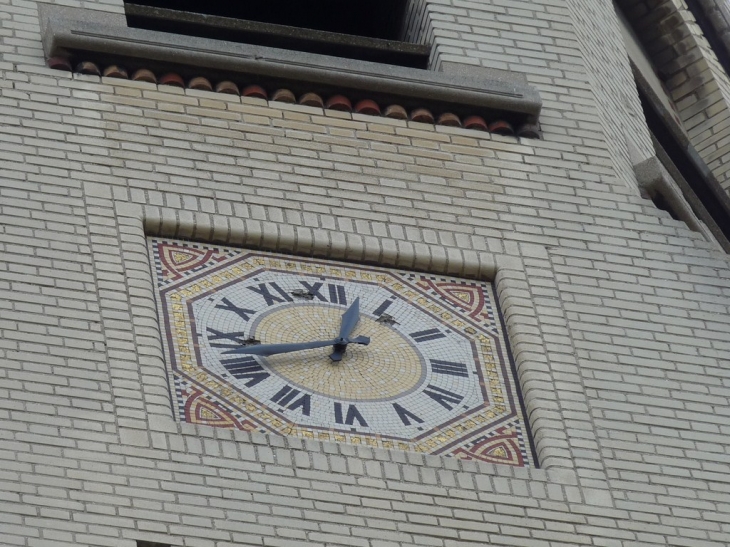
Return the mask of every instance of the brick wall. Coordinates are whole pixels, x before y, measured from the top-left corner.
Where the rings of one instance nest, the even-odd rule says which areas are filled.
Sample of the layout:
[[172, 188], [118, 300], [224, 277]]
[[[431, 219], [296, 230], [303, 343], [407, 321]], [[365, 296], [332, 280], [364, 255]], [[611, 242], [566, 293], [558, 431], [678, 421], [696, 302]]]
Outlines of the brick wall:
[[[497, 545], [550, 546], [728, 545], [730, 537], [728, 433], [730, 417], [730, 260], [716, 245], [637, 196], [632, 187], [625, 144], [610, 123], [613, 114], [640, 144], [647, 132], [631, 114], [636, 104], [611, 10], [597, 2], [430, 2], [438, 60], [523, 72], [544, 98], [543, 140], [521, 140], [470, 131], [90, 76], [73, 75], [44, 68], [35, 2], [0, 1], [0, 158], [0, 423], [0, 545], [134, 547], [138, 538], [188, 546], [294, 545], [417, 546]], [[174, 423], [171, 417], [144, 235], [168, 235], [389, 264], [437, 272], [495, 277], [536, 438], [542, 469], [525, 469]], [[92, 6], [120, 11], [117, 2]], [[632, 106], [620, 109], [619, 90]]]

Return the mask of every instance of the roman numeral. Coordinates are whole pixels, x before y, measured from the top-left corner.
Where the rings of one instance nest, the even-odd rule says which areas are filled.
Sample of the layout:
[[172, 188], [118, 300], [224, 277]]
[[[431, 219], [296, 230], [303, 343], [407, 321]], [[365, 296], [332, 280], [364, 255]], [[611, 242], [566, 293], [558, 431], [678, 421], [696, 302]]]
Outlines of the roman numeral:
[[[243, 332], [239, 332], [225, 333], [208, 327], [207, 329], [208, 337], [211, 347], [222, 348], [227, 348], [238, 347], [246, 344], [245, 333]], [[212, 343], [219, 340], [227, 340], [232, 343]]]
[[277, 292], [280, 296], [273, 295], [266, 283], [259, 284], [258, 287], [251, 286], [245, 287], [248, 289], [262, 296], [268, 307], [276, 303], [282, 303], [288, 301], [290, 302], [294, 300], [289, 295], [274, 282], [268, 284], [273, 290]]
[[412, 425], [411, 420], [419, 424], [424, 423], [424, 421], [419, 417], [396, 403], [392, 403], [394, 408], [401, 420], [404, 425], [408, 426]]
[[336, 423], [346, 425], [353, 425], [356, 420], [359, 426], [364, 427], [368, 427], [368, 425], [364, 418], [358, 410], [355, 405], [349, 404], [343, 423], [343, 414], [342, 403], [334, 402], [335, 419]]
[[311, 396], [308, 394], [303, 394], [298, 400], [293, 400], [302, 392], [287, 385], [286, 385], [270, 399], [272, 401], [290, 410], [300, 409], [301, 413], [306, 416], [310, 416], [311, 402]]
[[410, 333], [410, 335], [414, 340], [415, 342], [419, 343], [428, 341], [440, 338], [444, 338], [446, 335], [442, 333], [437, 329], [431, 329], [427, 330]]
[[245, 356], [222, 360], [221, 363], [230, 374], [235, 378], [240, 380], [247, 379], [246, 386], [251, 387], [256, 385], [271, 376], [252, 356]]
[[312, 296], [317, 298], [319, 301], [330, 302], [336, 304], [347, 305], [347, 300], [344, 287], [340, 285], [328, 283], [327, 286], [328, 290], [328, 294], [324, 295], [320, 292], [324, 284], [320, 282], [316, 282], [311, 284], [305, 281], [300, 281], [300, 282]]
[[431, 366], [433, 373], [464, 377], [468, 377], [467, 365], [463, 363], [435, 360], [431, 360]]
[[235, 313], [241, 317], [244, 321], [248, 321], [250, 317], [248, 317], [257, 311], [244, 308], [241, 308], [235, 305], [228, 299], [224, 297], [222, 300], [222, 304], [217, 304], [215, 307], [218, 309], [222, 309], [227, 311], [231, 311]]
[[429, 384], [423, 392], [448, 410], [452, 410], [454, 407], [453, 405], [459, 404], [463, 399], [464, 397], [452, 392]]
[[378, 316], [382, 315], [389, 307], [393, 302], [390, 300], [385, 300], [373, 313], [373, 315]]
[[328, 284], [330, 301], [332, 303], [343, 305], [347, 305], [347, 301], [344, 287], [340, 285]]

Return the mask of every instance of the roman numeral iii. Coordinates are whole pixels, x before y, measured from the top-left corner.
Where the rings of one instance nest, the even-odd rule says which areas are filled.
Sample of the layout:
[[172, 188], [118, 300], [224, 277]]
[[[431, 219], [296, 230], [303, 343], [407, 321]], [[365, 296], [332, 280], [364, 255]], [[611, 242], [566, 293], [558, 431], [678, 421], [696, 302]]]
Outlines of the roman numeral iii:
[[439, 374], [463, 377], [468, 377], [467, 364], [463, 363], [453, 362], [438, 360], [431, 360], [431, 369], [434, 374]]
[[420, 343], [445, 337], [446, 335], [439, 331], [437, 328], [431, 329], [409, 333], [415, 342]]

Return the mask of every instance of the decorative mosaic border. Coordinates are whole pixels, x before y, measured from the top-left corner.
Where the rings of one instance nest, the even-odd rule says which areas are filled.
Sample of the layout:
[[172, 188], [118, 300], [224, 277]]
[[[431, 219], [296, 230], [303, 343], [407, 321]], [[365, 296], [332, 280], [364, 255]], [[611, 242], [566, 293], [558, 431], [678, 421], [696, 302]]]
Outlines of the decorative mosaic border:
[[[534, 466], [536, 458], [509, 348], [491, 283], [337, 262], [315, 260], [176, 240], [150, 238], [150, 251], [157, 281], [158, 303], [169, 377], [174, 380], [173, 399], [177, 399], [177, 417], [182, 422], [275, 433], [436, 454], [442, 454], [494, 463]], [[243, 316], [227, 313], [230, 302], [224, 307], [208, 304], [224, 291], [232, 298], [262, 303], [258, 293], [229, 289], [261, 275], [272, 275], [285, 284], [304, 276], [338, 282], [343, 290], [364, 290], [365, 301], [380, 291], [389, 303], [401, 293], [400, 320], [406, 320], [411, 307], [421, 308], [425, 320], [444, 327], [444, 332], [425, 339], [425, 343], [408, 344], [407, 332], [397, 326], [370, 326], [386, 336], [400, 332], [390, 344], [413, 348], [401, 357], [417, 356], [422, 384], [427, 370], [421, 350], [437, 354], [440, 360], [455, 349], [448, 340], [466, 340], [460, 336], [445, 334], [454, 330], [472, 333], [480, 355], [474, 375], [485, 367], [479, 382], [485, 401], [456, 416], [452, 405], [424, 404], [431, 399], [424, 395], [411, 397], [411, 408], [421, 414], [419, 424], [429, 424], [421, 420], [433, 414], [440, 423], [422, 427], [405, 421], [388, 434], [371, 423], [353, 433], [346, 427], [311, 417], [308, 403], [306, 415], [291, 412], [311, 425], [291, 421], [284, 408], [277, 411], [254, 394], [264, 385], [276, 383], [274, 370], [263, 369], [252, 385], [237, 380], [222, 368], [217, 373], [203, 364], [203, 353], [216, 364], [227, 359], [220, 348], [241, 343], [227, 338], [222, 343], [217, 329], [215, 342], [207, 344], [201, 330], [204, 316], [193, 315], [193, 308], [208, 308], [223, 324], [215, 329], [247, 328], [250, 310]], [[473, 392], [475, 379], [464, 364], [464, 373], [453, 375], [451, 371], [428, 374], [431, 383], [466, 393]], [[351, 369], [338, 367], [322, 374], [322, 363], [316, 360], [309, 365], [301, 365], [300, 374], [307, 378], [319, 374], [347, 377], [347, 371], [368, 370], [365, 361]], [[352, 400], [355, 408], [375, 405], [368, 420], [391, 415], [390, 394], [385, 405], [362, 395]], [[290, 326], [292, 312], [305, 309], [285, 292], [288, 299], [274, 298], [259, 311], [295, 308], [284, 314]], [[301, 397], [326, 404], [333, 395], [316, 395], [316, 387], [291, 384], [306, 393]], [[386, 346], [377, 363], [374, 382], [391, 358], [393, 345]], [[298, 369], [302, 355], [292, 360], [285, 358], [284, 370]], [[308, 306], [314, 311], [336, 307], [342, 301]], [[402, 367], [396, 366], [386, 375], [394, 381]], [[414, 438], [401, 437], [410, 424]], [[337, 389], [340, 400], [345, 383]], [[361, 356], [369, 360], [368, 351]]]

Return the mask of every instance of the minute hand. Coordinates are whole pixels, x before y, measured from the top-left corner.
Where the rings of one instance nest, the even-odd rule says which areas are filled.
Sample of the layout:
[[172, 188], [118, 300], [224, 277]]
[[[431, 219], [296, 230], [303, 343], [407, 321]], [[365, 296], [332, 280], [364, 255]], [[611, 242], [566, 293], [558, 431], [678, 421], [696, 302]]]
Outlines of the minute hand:
[[[245, 354], [265, 356], [319, 348], [323, 347], [332, 346], [340, 341], [339, 339], [324, 341], [317, 341], [302, 343], [274, 344], [268, 344], [252, 345], [238, 348], [225, 352], [227, 354]], [[370, 340], [366, 337], [360, 337], [346, 340], [346, 343], [368, 344]]]

